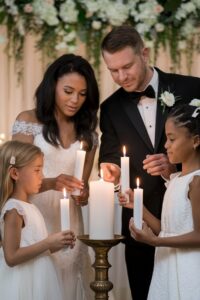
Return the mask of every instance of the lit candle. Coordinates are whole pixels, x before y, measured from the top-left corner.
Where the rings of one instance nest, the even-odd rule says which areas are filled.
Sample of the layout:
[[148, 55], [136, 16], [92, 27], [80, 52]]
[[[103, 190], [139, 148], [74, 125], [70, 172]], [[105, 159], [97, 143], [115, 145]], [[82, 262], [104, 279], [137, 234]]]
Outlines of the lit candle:
[[90, 197], [89, 198], [89, 235], [90, 239], [104, 240], [109, 239], [113, 239], [114, 235], [114, 184], [109, 182], [105, 182], [103, 179], [102, 169], [101, 171], [101, 179], [97, 181], [91, 181], [89, 184]]
[[130, 171], [129, 164], [129, 157], [126, 156], [126, 148], [127, 147], [123, 146], [123, 157], [121, 157], [121, 192], [126, 195], [125, 196], [128, 203], [129, 199], [127, 194], [124, 193], [130, 188], [130, 176], [129, 169]]
[[139, 229], [142, 229], [143, 211], [143, 189], [141, 188], [139, 188], [139, 178], [137, 178], [136, 181], [137, 188], [135, 189], [134, 190], [134, 208], [133, 212], [134, 222], [135, 226]]
[[[82, 149], [83, 147], [83, 143], [82, 140], [80, 144], [80, 148], [81, 149], [77, 150], [76, 155], [75, 167], [74, 172], [74, 177], [75, 177], [80, 180], [82, 180], [83, 173], [85, 160], [86, 153], [87, 152]], [[72, 195], [76, 195], [79, 196], [80, 194], [80, 190], [76, 189], [72, 192]]]
[[70, 220], [69, 203], [69, 198], [67, 196], [66, 190], [64, 187], [63, 192], [63, 199], [60, 199], [60, 205], [61, 221], [61, 228], [62, 232], [64, 230], [69, 230], [70, 228]]

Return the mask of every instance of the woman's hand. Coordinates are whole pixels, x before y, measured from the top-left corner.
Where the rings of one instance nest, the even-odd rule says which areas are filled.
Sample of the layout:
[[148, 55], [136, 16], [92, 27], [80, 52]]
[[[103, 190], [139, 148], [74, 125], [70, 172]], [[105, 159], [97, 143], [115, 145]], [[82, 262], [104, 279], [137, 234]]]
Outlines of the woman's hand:
[[84, 187], [84, 185], [83, 181], [79, 180], [76, 178], [72, 176], [63, 174], [61, 174], [55, 178], [54, 179], [54, 190], [61, 191], [63, 191], [63, 188], [66, 188], [67, 192], [69, 193], [73, 192], [74, 189], [78, 189], [82, 190]]
[[129, 224], [129, 228], [131, 236], [137, 241], [148, 244], [152, 246], [154, 246], [156, 245], [156, 241], [157, 237], [153, 232], [150, 227], [149, 228], [146, 222], [143, 222], [143, 225], [141, 230], [136, 228], [134, 224], [134, 222], [133, 218], [131, 218]]

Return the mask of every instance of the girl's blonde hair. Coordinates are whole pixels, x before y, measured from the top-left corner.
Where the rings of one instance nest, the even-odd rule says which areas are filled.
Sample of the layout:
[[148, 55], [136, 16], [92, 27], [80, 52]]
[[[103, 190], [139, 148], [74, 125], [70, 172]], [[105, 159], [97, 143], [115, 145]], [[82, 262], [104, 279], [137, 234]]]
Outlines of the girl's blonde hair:
[[21, 168], [27, 165], [31, 162], [39, 155], [43, 155], [43, 154], [40, 148], [36, 146], [29, 143], [26, 143], [18, 141], [9, 141], [5, 143], [0, 147], [0, 211], [5, 203], [11, 195], [13, 192], [15, 181], [11, 178], [10, 174], [10, 170], [12, 167]]

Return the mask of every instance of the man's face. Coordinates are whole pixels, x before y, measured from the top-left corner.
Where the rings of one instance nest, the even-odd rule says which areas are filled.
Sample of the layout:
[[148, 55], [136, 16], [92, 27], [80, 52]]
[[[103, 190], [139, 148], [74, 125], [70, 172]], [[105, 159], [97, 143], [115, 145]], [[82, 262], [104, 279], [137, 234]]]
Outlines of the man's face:
[[114, 53], [110, 53], [106, 51], [103, 51], [104, 60], [109, 70], [114, 81], [128, 92], [136, 91], [140, 91], [144, 89], [149, 81], [148, 74], [148, 69], [147, 65], [148, 57], [148, 48], [141, 49], [140, 53], [135, 53], [134, 49], [129, 46], [125, 47], [125, 48]]

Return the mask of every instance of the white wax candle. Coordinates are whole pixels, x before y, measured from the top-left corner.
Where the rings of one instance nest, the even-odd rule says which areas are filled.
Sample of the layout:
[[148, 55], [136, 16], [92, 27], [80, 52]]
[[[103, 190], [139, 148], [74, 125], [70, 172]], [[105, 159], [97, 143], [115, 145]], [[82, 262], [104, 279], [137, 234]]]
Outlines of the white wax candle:
[[63, 199], [60, 199], [60, 206], [61, 222], [61, 231], [65, 230], [69, 230], [70, 228], [70, 220], [69, 203], [69, 199], [66, 194], [66, 189], [63, 189]]
[[[123, 146], [123, 152], [124, 156], [122, 157], [121, 158], [121, 192], [124, 193], [130, 188], [130, 174], [129, 161], [129, 157], [126, 156], [126, 148], [127, 147]], [[129, 201], [128, 196], [129, 195], [125, 195], [125, 196], [128, 202]]]
[[141, 188], [139, 188], [139, 178], [137, 178], [137, 187], [138, 188], [134, 189], [134, 208], [133, 212], [134, 222], [135, 226], [139, 229], [142, 229], [143, 213], [143, 189]]
[[[82, 180], [83, 173], [85, 160], [86, 153], [87, 152], [82, 149], [82, 147], [83, 143], [81, 142], [80, 146], [80, 150], [77, 150], [76, 155], [75, 167], [74, 172], [74, 177], [75, 177], [80, 180]], [[76, 195], [79, 196], [80, 194], [80, 190], [77, 189], [72, 192], [72, 195]]]
[[89, 184], [90, 195], [89, 200], [89, 235], [90, 239], [104, 240], [109, 239], [113, 239], [114, 235], [114, 183], [106, 182], [102, 179], [96, 181], [91, 181]]

